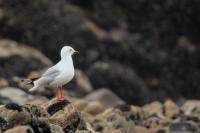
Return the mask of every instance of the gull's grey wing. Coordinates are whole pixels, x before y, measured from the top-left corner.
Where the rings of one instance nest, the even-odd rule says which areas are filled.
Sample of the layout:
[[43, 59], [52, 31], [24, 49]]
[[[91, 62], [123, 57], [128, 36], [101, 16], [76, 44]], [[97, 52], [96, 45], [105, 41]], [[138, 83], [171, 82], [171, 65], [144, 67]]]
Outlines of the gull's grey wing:
[[49, 85], [50, 83], [54, 81], [54, 80], [61, 72], [57, 69], [54, 67], [52, 67], [48, 69], [41, 77], [42, 78], [40, 78], [36, 81], [38, 85]]

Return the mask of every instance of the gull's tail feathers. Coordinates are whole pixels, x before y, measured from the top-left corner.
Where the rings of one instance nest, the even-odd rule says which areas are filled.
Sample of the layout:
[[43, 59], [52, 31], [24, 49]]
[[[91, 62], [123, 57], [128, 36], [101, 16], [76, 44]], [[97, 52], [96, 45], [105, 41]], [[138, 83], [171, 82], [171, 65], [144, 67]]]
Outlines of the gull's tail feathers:
[[29, 92], [32, 92], [38, 89], [38, 86], [35, 86], [30, 89], [29, 88]]
[[38, 87], [38, 86], [34, 84], [34, 81], [38, 79], [39, 78], [34, 78], [32, 79], [24, 79], [20, 80], [25, 83], [24, 84], [33, 86], [30, 90], [29, 88], [29, 92], [31, 92], [35, 91]]

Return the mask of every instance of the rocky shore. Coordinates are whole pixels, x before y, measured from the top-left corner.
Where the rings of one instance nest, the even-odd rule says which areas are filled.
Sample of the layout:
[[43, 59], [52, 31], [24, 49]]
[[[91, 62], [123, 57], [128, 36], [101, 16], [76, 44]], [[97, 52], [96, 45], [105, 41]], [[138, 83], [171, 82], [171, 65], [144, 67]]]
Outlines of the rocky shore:
[[[41, 88], [33, 93], [28, 93], [27, 91], [29, 87], [22, 83], [20, 79], [27, 78], [32, 78], [40, 76], [45, 69], [53, 64], [45, 55], [35, 49], [13, 41], [4, 39], [0, 41], [0, 59], [1, 63], [0, 68], [0, 119], [0, 132], [9, 133], [200, 133], [200, 101], [196, 100], [188, 100], [182, 99], [175, 102], [172, 100], [166, 100], [162, 102], [157, 101], [148, 103], [144, 105], [133, 104], [129, 104], [108, 88], [94, 88], [87, 75], [81, 69], [76, 69], [75, 77], [71, 83], [65, 86], [63, 92], [66, 98], [66, 101], [58, 101], [54, 99], [55, 88]], [[115, 67], [115, 69], [120, 71], [120, 68]], [[137, 90], [132, 98], [137, 95]], [[136, 78], [135, 80], [143, 82], [141, 80]], [[121, 92], [127, 91], [129, 90], [121, 90]], [[104, 66], [106, 64], [100, 64]]]
[[[109, 101], [106, 105], [105, 101], [98, 99], [93, 99], [92, 101], [85, 99], [70, 98], [71, 101], [67, 100], [63, 101], [58, 101], [54, 99], [50, 100], [45, 99], [41, 98], [35, 98], [26, 104], [22, 105], [15, 103], [10, 103], [0, 106], [0, 131], [6, 133], [200, 133], [199, 121], [200, 123], [200, 101], [191, 100], [187, 101], [181, 106], [176, 105], [173, 101], [167, 100], [163, 103], [158, 102], [154, 102], [145, 105], [141, 107], [133, 105], [130, 105], [123, 103], [118, 98], [115, 102], [113, 107]], [[109, 91], [104, 91], [104, 95], [109, 95], [115, 97], [114, 94], [108, 94]], [[92, 95], [96, 97], [96, 94]]]

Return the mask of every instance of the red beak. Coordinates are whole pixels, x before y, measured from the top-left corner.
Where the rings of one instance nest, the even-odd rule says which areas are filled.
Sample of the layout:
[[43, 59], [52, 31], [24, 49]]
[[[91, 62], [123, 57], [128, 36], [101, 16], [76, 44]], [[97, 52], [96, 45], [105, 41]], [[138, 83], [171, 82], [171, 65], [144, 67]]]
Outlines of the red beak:
[[75, 51], [73, 54], [74, 55], [79, 55], [81, 53], [79, 51]]

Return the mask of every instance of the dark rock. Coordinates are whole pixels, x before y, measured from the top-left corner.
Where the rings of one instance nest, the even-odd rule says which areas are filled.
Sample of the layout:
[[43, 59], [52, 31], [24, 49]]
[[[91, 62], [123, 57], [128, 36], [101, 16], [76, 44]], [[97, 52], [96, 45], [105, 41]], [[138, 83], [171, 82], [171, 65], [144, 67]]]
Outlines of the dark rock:
[[176, 123], [173, 123], [169, 125], [170, 131], [173, 132], [197, 132], [198, 130], [198, 128], [196, 124], [192, 122], [180, 122]]
[[63, 108], [69, 104], [71, 103], [67, 100], [63, 100], [65, 101], [58, 101], [58, 102], [53, 104], [49, 106], [47, 110], [50, 115], [52, 115], [58, 111], [63, 109]]
[[21, 110], [22, 112], [22, 107], [19, 105], [15, 103], [9, 103], [4, 106], [8, 109], [15, 110], [16, 110], [20, 112]]
[[[150, 92], [149, 91], [142, 79], [130, 68], [114, 62], [109, 63], [107, 62], [96, 62], [89, 70], [89, 76], [94, 86], [98, 88], [107, 87], [114, 91], [117, 94], [123, 99], [126, 101], [129, 101], [129, 103], [134, 102], [141, 104], [143, 104], [148, 101], [149, 101], [150, 96], [149, 95]], [[122, 75], [126, 75], [123, 77], [122, 79]], [[135, 95], [135, 92], [137, 92], [137, 95]]]
[[0, 117], [0, 129], [4, 130], [8, 129], [12, 127], [4, 118]]
[[51, 133], [50, 127], [46, 124], [44, 123], [38, 123], [37, 125], [33, 125], [32, 127], [35, 133]]
[[120, 104], [122, 105], [118, 105], [113, 108], [119, 109], [124, 112], [125, 111], [130, 111], [131, 110], [131, 106], [126, 104]]

